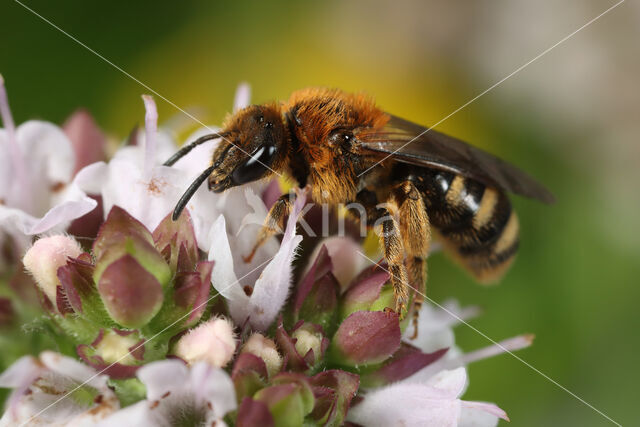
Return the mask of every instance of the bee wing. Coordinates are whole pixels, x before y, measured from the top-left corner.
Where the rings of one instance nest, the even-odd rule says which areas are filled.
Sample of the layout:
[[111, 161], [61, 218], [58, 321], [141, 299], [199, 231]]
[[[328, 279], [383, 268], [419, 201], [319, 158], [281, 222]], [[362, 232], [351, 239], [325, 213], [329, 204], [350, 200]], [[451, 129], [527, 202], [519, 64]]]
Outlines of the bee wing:
[[456, 138], [432, 130], [391, 115], [390, 121], [382, 129], [365, 129], [355, 134], [362, 150], [378, 153], [383, 158], [383, 154], [388, 156], [394, 161], [449, 171], [478, 181], [486, 185], [524, 196], [536, 199], [546, 203], [553, 203], [556, 199], [546, 188], [524, 172], [495, 156], [470, 145]]

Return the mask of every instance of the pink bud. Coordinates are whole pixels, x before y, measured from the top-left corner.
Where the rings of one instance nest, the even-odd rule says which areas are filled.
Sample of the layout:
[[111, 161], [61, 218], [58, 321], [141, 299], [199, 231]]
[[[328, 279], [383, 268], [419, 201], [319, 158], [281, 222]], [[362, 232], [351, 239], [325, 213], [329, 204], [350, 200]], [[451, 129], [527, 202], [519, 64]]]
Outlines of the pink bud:
[[85, 110], [81, 109], [76, 111], [68, 117], [63, 126], [63, 130], [72, 143], [75, 154], [76, 161], [74, 173], [88, 165], [105, 159], [106, 138], [89, 112]]
[[23, 263], [25, 267], [33, 276], [37, 284], [51, 302], [55, 304], [56, 300], [56, 292], [59, 281], [57, 275], [57, 271], [59, 267], [66, 265], [68, 258], [77, 258], [82, 252], [80, 245], [71, 237], [63, 235], [57, 235], [39, 239], [34, 244], [26, 253], [23, 259]]
[[176, 344], [175, 349], [175, 354], [190, 364], [200, 361], [204, 361], [213, 366], [220, 368], [226, 366], [233, 357], [236, 347], [236, 340], [231, 322], [224, 318], [213, 318], [201, 324], [181, 337]]

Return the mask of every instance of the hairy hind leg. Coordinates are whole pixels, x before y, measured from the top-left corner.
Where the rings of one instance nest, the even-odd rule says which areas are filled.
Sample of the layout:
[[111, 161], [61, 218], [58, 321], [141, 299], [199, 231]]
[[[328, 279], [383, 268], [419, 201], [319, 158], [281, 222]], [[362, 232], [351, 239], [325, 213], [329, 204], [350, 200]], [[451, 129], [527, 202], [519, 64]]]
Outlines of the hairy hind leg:
[[418, 335], [418, 327], [419, 313], [425, 298], [426, 294], [427, 268], [427, 264], [425, 258], [416, 257], [412, 257], [407, 260], [407, 264], [410, 280], [410, 286], [414, 291], [414, 298], [412, 304], [412, 323], [414, 327], [413, 335], [409, 339], [416, 339]]
[[410, 338], [415, 339], [418, 333], [418, 321], [419, 311], [424, 300], [426, 292], [427, 268], [426, 258], [428, 253], [431, 236], [431, 230], [428, 216], [422, 196], [411, 180], [407, 180], [396, 186], [394, 193], [398, 207], [398, 214], [401, 232], [407, 257], [407, 267], [409, 275], [409, 286], [415, 292], [412, 307], [413, 315], [414, 335]]
[[380, 244], [383, 250], [384, 257], [388, 264], [395, 300], [395, 311], [401, 318], [404, 317], [404, 311], [407, 307], [408, 299], [408, 282], [407, 271], [404, 262], [405, 253], [398, 225], [387, 209], [381, 207], [378, 211], [378, 219], [376, 222], [376, 231], [380, 239]]

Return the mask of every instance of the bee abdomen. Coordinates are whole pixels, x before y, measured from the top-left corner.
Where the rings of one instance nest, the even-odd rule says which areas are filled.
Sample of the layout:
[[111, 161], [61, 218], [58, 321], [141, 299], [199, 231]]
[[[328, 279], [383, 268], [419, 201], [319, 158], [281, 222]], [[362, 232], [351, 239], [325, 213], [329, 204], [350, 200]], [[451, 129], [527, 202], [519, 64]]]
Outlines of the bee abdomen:
[[518, 219], [507, 196], [504, 192], [483, 185], [476, 181], [446, 172], [437, 172], [434, 177], [434, 186], [426, 191], [426, 203], [431, 223], [438, 230], [444, 241], [448, 251], [481, 282], [491, 282], [499, 279], [506, 271], [517, 253], [519, 241], [519, 230]]

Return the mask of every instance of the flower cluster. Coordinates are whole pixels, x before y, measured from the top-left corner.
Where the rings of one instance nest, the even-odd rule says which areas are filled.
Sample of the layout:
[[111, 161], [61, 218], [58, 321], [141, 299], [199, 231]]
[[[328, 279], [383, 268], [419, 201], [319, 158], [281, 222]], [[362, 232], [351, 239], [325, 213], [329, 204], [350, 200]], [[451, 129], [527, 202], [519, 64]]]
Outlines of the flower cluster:
[[[12, 389], [0, 425], [35, 422], [56, 425], [278, 425], [494, 425], [507, 414], [494, 404], [461, 400], [467, 381], [465, 365], [476, 360], [529, 346], [532, 337], [519, 336], [490, 347], [465, 354], [455, 346], [452, 327], [478, 313], [474, 307], [462, 309], [452, 302], [439, 307], [428, 304], [421, 308], [418, 339], [411, 340], [412, 326], [385, 308], [393, 305], [393, 293], [384, 264], [370, 264], [356, 254], [362, 243], [350, 237], [332, 237], [319, 241], [298, 234], [296, 224], [306, 202], [306, 191], [299, 191], [282, 236], [267, 241], [249, 263], [242, 257], [251, 251], [262, 219], [280, 192], [279, 181], [256, 183], [218, 195], [199, 189], [177, 222], [169, 216], [181, 192], [207, 164], [211, 146], [201, 145], [171, 168], [159, 164], [176, 149], [170, 129], [158, 129], [156, 107], [151, 97], [142, 97], [147, 111], [144, 130], [135, 132], [107, 162], [104, 157], [106, 139], [85, 112], [72, 118], [65, 133], [50, 123], [34, 134], [13, 129], [4, 89], [0, 83], [0, 109], [6, 128], [0, 132], [0, 162], [16, 169], [0, 179], [0, 235], [16, 244], [5, 261], [20, 267], [7, 270], [10, 282], [32, 287], [45, 315], [33, 321], [39, 332], [49, 332], [56, 350], [19, 358], [0, 377], [0, 387]], [[46, 145], [53, 134], [69, 154], [64, 158], [33, 159], [22, 156], [21, 144]], [[12, 328], [27, 302], [14, 285], [13, 298], [0, 298], [0, 327]], [[65, 186], [64, 197], [35, 195], [27, 178], [35, 171]], [[248, 87], [241, 85], [234, 109], [248, 104]], [[44, 204], [36, 211], [29, 198]]]

